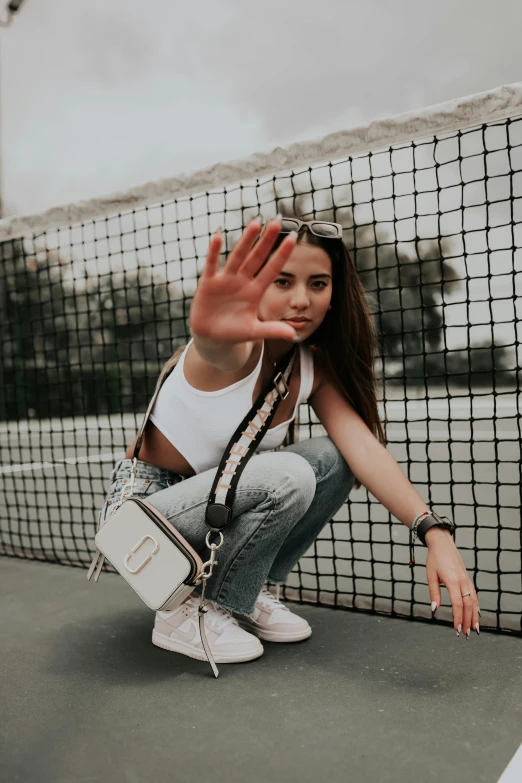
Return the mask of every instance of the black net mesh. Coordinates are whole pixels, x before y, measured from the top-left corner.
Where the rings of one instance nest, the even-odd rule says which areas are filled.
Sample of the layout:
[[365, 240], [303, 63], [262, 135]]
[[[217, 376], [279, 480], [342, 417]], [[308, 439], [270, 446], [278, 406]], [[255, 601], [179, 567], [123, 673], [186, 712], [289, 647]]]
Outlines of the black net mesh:
[[[278, 212], [342, 223], [379, 329], [381, 348], [377, 368], [388, 447], [426, 502], [457, 521], [456, 542], [478, 593], [484, 627], [520, 632], [522, 608], [520, 497], [521, 473], [520, 319], [522, 286], [522, 119], [515, 118], [293, 170], [14, 239], [0, 245], [1, 398], [0, 403], [0, 554], [86, 567], [93, 553], [96, 518], [107, 488], [110, 471], [136, 434], [162, 366], [175, 349], [189, 340], [188, 313], [211, 235], [219, 225], [225, 226], [226, 250], [231, 249], [249, 220], [260, 212], [266, 220]], [[287, 598], [419, 618], [431, 618], [424, 566], [426, 549], [416, 546], [417, 567], [408, 568], [408, 532], [363, 488], [356, 490], [292, 573], [286, 589]], [[299, 439], [325, 434], [308, 403], [299, 410]], [[449, 621], [452, 612], [445, 592], [439, 616]]]

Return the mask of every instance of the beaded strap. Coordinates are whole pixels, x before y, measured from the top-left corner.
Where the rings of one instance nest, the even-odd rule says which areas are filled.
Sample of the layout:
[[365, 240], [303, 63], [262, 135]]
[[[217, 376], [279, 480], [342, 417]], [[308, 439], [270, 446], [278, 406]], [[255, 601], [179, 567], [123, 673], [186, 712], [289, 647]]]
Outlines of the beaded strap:
[[410, 559], [409, 566], [411, 569], [415, 565], [414, 552], [414, 541], [418, 538], [417, 531], [418, 526], [422, 520], [431, 514], [431, 510], [429, 511], [422, 512], [415, 517], [409, 532], [409, 545]]

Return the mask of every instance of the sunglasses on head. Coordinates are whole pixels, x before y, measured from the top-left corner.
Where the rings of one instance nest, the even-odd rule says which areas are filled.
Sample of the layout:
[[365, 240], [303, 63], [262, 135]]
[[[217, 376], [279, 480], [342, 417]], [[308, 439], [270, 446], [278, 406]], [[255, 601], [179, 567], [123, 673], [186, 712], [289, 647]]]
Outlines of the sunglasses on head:
[[323, 238], [334, 238], [343, 239], [343, 228], [341, 224], [329, 222], [312, 220], [310, 221], [305, 221], [298, 219], [281, 217], [280, 221], [282, 225], [280, 233], [289, 233], [293, 231], [299, 231], [304, 225], [310, 233]]
[[289, 233], [292, 231], [299, 231], [304, 225], [310, 233], [323, 238], [337, 238], [342, 239], [343, 235], [343, 230], [342, 225], [336, 223], [312, 220], [313, 221], [303, 221], [298, 219], [282, 217], [281, 220], [282, 226], [281, 233]]

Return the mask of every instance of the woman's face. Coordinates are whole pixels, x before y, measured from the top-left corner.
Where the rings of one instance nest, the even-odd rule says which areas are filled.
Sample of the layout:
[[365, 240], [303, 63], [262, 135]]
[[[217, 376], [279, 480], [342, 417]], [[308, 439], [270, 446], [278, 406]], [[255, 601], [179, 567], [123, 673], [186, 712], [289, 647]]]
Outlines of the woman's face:
[[311, 335], [321, 324], [328, 310], [332, 295], [332, 267], [330, 258], [324, 250], [302, 242], [295, 246], [284, 267], [265, 292], [259, 306], [259, 317], [261, 321], [284, 320], [303, 317], [308, 319], [302, 327], [290, 322], [300, 336], [302, 341]]

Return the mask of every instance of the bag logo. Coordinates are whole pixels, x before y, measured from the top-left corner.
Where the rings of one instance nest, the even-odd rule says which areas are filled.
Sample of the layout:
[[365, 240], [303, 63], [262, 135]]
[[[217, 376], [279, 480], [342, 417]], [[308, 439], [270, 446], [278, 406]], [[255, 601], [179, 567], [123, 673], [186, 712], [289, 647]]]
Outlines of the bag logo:
[[[153, 556], [159, 551], [160, 545], [150, 534], [146, 534], [130, 551], [124, 558], [124, 564], [128, 571], [133, 575], [138, 573], [149, 563]], [[154, 544], [155, 548], [135, 570], [128, 566], [128, 562], [132, 556], [132, 555], [136, 553], [147, 540], [151, 540]]]

